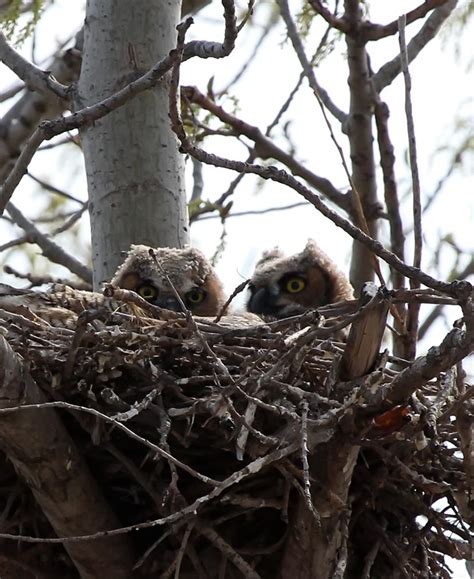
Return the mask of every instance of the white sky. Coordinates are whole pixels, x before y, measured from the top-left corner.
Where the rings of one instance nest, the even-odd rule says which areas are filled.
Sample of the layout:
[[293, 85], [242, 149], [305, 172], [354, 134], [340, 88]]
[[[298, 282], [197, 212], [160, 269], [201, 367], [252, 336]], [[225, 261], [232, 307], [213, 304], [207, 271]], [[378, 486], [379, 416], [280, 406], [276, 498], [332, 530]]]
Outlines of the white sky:
[[[473, 105], [472, 83], [468, 82], [467, 63], [472, 54], [466, 30], [460, 58], [456, 58], [452, 42], [432, 41], [410, 67], [419, 164], [423, 195], [428, 196], [447, 167], [448, 155], [435, 152], [456, 142], [455, 124], [461, 115], [470, 120], [472, 135]], [[228, 219], [225, 252], [216, 267], [229, 291], [250, 274], [256, 259], [264, 249], [277, 245], [289, 253], [300, 251], [309, 237], [313, 238], [347, 271], [352, 240], [309, 206], [288, 211]], [[231, 91], [238, 96], [239, 115], [246, 121], [265, 129], [295, 84], [300, 72], [299, 65], [280, 25], [269, 34], [244, 79]], [[291, 122], [289, 129], [298, 159], [317, 173], [330, 179], [338, 187], [347, 188], [347, 182], [338, 156], [330, 139], [314, 97], [305, 82], [284, 119]], [[471, 156], [471, 166], [453, 177], [424, 219], [425, 251], [423, 269], [438, 277], [431, 264], [430, 254], [438, 237], [455, 232], [455, 242], [467, 252], [473, 252], [474, 201], [468, 180], [473, 168]], [[182, 84], [196, 85], [204, 93], [209, 79], [213, 76], [215, 90], [222, 88], [234, 76], [253, 49], [256, 31], [239, 37], [234, 54], [222, 61], [193, 59], [182, 67]], [[45, 13], [37, 29], [36, 56], [39, 63], [76, 30], [82, 20], [84, 1], [56, 0], [54, 6]], [[31, 165], [31, 172], [82, 198], [87, 196], [81, 157], [72, 155], [68, 152], [39, 153]], [[402, 77], [381, 94], [391, 110], [389, 126], [397, 157], [397, 174], [400, 194], [409, 191], [409, 177], [403, 159], [407, 144]], [[255, 194], [256, 177], [247, 176], [235, 195], [233, 211], [246, 211], [291, 204], [301, 200], [295, 192], [275, 183], [267, 183]], [[316, 72], [319, 82], [327, 89], [338, 106], [347, 110], [348, 98], [344, 45], [338, 45], [333, 53]], [[189, 37], [212, 40], [222, 40], [222, 6], [215, 1], [197, 15]], [[213, 255], [221, 233], [220, 220], [214, 219], [192, 225], [192, 241], [209, 256]], [[418, 5], [419, 1], [407, 0], [391, 2], [373, 0], [371, 10], [371, 20], [386, 23]], [[236, 173], [204, 166], [204, 198], [215, 199], [223, 193]], [[29, 216], [38, 215], [45, 203], [29, 180], [24, 179], [15, 193], [14, 200]], [[397, 36], [369, 45], [373, 70], [399, 52]], [[242, 160], [246, 157], [246, 149], [222, 137], [209, 140], [206, 150]], [[74, 253], [85, 258], [87, 254], [87, 222]], [[18, 251], [7, 260], [12, 265], [23, 270], [30, 266]], [[14, 77], [1, 66], [0, 91], [12, 85]], [[443, 337], [447, 326], [440, 322], [429, 337], [430, 345]], [[11, 238], [11, 229], [0, 221], [0, 244]], [[322, 26], [315, 26], [308, 45], [312, 48], [319, 42]], [[454, 561], [455, 577], [468, 577], [462, 564]], [[442, 256], [448, 270], [454, 255], [446, 249]], [[417, 23], [407, 28], [407, 42], [421, 25]], [[273, 137], [284, 149], [287, 143], [276, 130]], [[26, 56], [31, 56], [31, 41], [23, 47]], [[411, 217], [408, 206], [403, 213], [409, 225]], [[18, 284], [17, 280], [3, 275], [5, 282]], [[257, 2], [256, 19], [264, 15]], [[299, 6], [299, 1], [293, 0], [289, 2], [293, 10]], [[450, 313], [452, 319], [461, 316], [460, 311]], [[1, 106], [0, 113], [8, 109], [8, 103]], [[37, 257], [40, 268], [44, 258]], [[189, 177], [189, 191], [193, 185]]]

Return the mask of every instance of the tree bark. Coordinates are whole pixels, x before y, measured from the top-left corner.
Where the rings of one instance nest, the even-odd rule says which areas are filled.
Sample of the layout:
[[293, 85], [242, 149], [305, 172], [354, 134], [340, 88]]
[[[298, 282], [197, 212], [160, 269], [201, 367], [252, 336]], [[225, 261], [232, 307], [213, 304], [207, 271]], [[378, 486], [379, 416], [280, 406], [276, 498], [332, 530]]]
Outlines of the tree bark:
[[[353, 33], [345, 35], [347, 47], [349, 74], [348, 82], [350, 90], [350, 109], [347, 128], [349, 139], [353, 182], [361, 201], [368, 227], [368, 233], [377, 240], [377, 221], [375, 217], [375, 208], [377, 204], [377, 193], [373, 144], [374, 140], [372, 124], [374, 112], [374, 101], [369, 73], [369, 65], [365, 42], [358, 36], [357, 31], [362, 23], [360, 0], [345, 0], [345, 19], [352, 24]], [[374, 273], [371, 252], [356, 240], [353, 245], [353, 253], [351, 263], [350, 279], [358, 295], [364, 282], [373, 281]], [[360, 228], [362, 224], [356, 223]]]
[[[84, 152], [90, 201], [94, 287], [109, 279], [121, 261], [121, 252], [128, 249], [131, 243], [142, 243], [152, 246], [169, 246], [182, 247], [188, 240], [186, 201], [184, 191], [183, 161], [168, 116], [168, 80], [164, 80], [152, 91], [144, 93], [81, 132]], [[176, 45], [176, 27], [180, 14], [180, 3], [157, 0], [138, 0], [118, 3], [111, 0], [88, 0], [85, 19], [83, 61], [76, 99], [76, 107], [83, 107], [100, 101], [145, 72]]]
[[298, 497], [294, 511], [290, 516], [290, 525], [279, 577], [283, 579], [291, 578], [296, 579], [332, 579], [343, 576], [347, 563], [347, 542], [348, 534], [347, 527], [350, 516], [350, 506], [348, 502], [348, 494], [354, 468], [360, 448], [347, 441], [347, 437], [340, 433], [327, 443], [317, 446], [309, 460], [310, 475], [317, 482], [312, 485], [312, 497], [313, 503], [320, 517], [320, 525], [315, 519], [302, 497]]

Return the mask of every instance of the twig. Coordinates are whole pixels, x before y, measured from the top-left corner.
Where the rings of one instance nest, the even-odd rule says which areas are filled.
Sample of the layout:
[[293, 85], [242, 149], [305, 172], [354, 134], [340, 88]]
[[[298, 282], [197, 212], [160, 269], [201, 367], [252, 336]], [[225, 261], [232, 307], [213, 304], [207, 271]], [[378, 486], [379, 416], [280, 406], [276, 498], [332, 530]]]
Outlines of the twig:
[[[434, 11], [427, 19], [418, 33], [413, 36], [407, 46], [407, 53], [409, 62], [412, 62], [426, 45], [435, 37], [442, 25], [457, 5], [457, 0], [449, 0]], [[373, 81], [376, 91], [379, 93], [395, 79], [401, 71], [401, 57], [399, 53], [395, 58], [385, 64], [377, 71], [373, 77]]]
[[420, 19], [425, 17], [427, 13], [434, 9], [442, 6], [446, 4], [448, 0], [425, 0], [422, 4], [393, 21], [386, 25], [382, 25], [370, 22], [366, 22], [364, 25], [362, 35], [365, 41], [374, 41], [392, 35], [394, 35], [398, 32], [401, 18], [408, 25]]
[[[432, 310], [425, 319], [421, 325], [418, 332], [418, 338], [421, 339], [424, 337], [432, 325], [440, 315], [443, 309], [443, 304], [441, 301], [439, 305]], [[462, 280], [466, 279], [474, 275], [474, 256], [462, 271], [455, 272], [454, 277], [455, 279]]]
[[58, 188], [32, 174], [31, 172], [27, 171], [26, 175], [43, 188], [60, 196], [75, 202], [83, 206], [87, 203], [75, 197], [69, 193]]
[[[282, 448], [275, 450], [260, 458], [256, 459], [243, 468], [228, 477], [206, 495], [199, 497], [191, 504], [168, 516], [111, 530], [88, 535], [53, 538], [44, 538], [6, 533], [0, 533], [0, 539], [7, 539], [32, 543], [71, 543], [95, 540], [102, 537], [110, 537], [157, 526], [161, 526], [179, 521], [190, 515], [194, 515], [201, 507], [222, 494], [226, 489], [259, 472], [268, 465], [275, 463], [292, 454], [298, 447], [298, 443], [292, 443]], [[53, 405], [64, 404], [59, 402], [46, 404]], [[26, 407], [19, 407], [11, 410], [20, 410]]]
[[261, 579], [261, 577], [229, 544], [212, 528], [198, 523], [196, 527], [199, 533], [204, 536], [218, 549], [222, 552], [224, 556], [236, 566], [245, 578], [252, 579]]
[[89, 268], [84, 265], [70, 255], [52, 240], [38, 230], [34, 224], [29, 220], [9, 201], [6, 207], [10, 215], [16, 224], [24, 230], [30, 243], [35, 243], [41, 248], [43, 255], [53, 262], [61, 265], [65, 267], [82, 279], [88, 283], [92, 283], [92, 273]]
[[308, 402], [304, 399], [302, 403], [301, 428], [301, 455], [303, 467], [303, 479], [304, 483], [303, 490], [304, 497], [308, 507], [319, 527], [321, 524], [320, 516], [315, 507], [312, 496], [311, 491], [310, 471], [308, 459], [309, 450], [308, 447], [308, 432], [307, 428], [308, 410]]
[[137, 416], [152, 404], [154, 400], [160, 393], [163, 387], [163, 386], [152, 389], [150, 392], [149, 391], [146, 395], [142, 400], [135, 403], [126, 411], [113, 415], [112, 418], [120, 422], [126, 422]]
[[192, 57], [197, 56], [201, 58], [223, 58], [231, 53], [234, 48], [236, 39], [239, 33], [236, 23], [235, 8], [233, 0], [222, 0], [222, 4], [224, 8], [224, 14], [225, 26], [224, 39], [223, 43], [204, 41], [191, 41], [184, 46], [183, 55], [183, 60], [187, 60]]
[[38, 404], [29, 404], [8, 408], [0, 408], [0, 415], [9, 414], [13, 412], [54, 408], [61, 408], [69, 410], [73, 412], [77, 411], [92, 415], [106, 422], [110, 423], [133, 439], [137, 441], [186, 472], [206, 484], [216, 487], [222, 483], [199, 473], [164, 450], [157, 445], [140, 436], [120, 422], [109, 416], [95, 409], [60, 401], [46, 402]]
[[[411, 97], [411, 79], [408, 66], [408, 62], [407, 49], [405, 39], [405, 31], [406, 19], [404, 15], [399, 18], [399, 40], [402, 68], [405, 84], [405, 108], [407, 124], [409, 156], [412, 181], [413, 207], [414, 231], [414, 250], [413, 265], [416, 269], [421, 267], [423, 235], [422, 230], [422, 218], [420, 185], [417, 158], [416, 142]], [[410, 303], [408, 307], [408, 314], [406, 322], [406, 348], [405, 357], [409, 359], [414, 359], [416, 355], [416, 350], [419, 314], [420, 306], [416, 303]], [[410, 279], [410, 286], [413, 290], [419, 288], [420, 284], [419, 279]]]
[[[347, 197], [342, 193], [327, 179], [319, 176], [308, 169], [302, 164], [295, 160], [294, 156], [287, 153], [278, 147], [274, 141], [264, 135], [258, 127], [251, 125], [229, 113], [200, 92], [197, 87], [181, 87], [181, 92], [190, 102], [194, 103], [211, 112], [222, 121], [231, 126], [240, 134], [244, 135], [250, 139], [255, 143], [255, 155], [264, 159], [272, 158], [277, 160], [290, 169], [292, 173], [301, 177], [322, 193], [330, 200], [340, 207], [348, 211], [349, 207]], [[256, 157], [252, 155], [251, 160]]]
[[[254, 62], [260, 48], [266, 39], [268, 39], [270, 30], [274, 25], [274, 16], [270, 14], [267, 23], [263, 26], [259, 36], [254, 44], [254, 46], [246, 61], [234, 77], [227, 83], [225, 87], [219, 90], [218, 94], [221, 95], [226, 94], [232, 86], [238, 82], [252, 63]], [[241, 30], [243, 22], [246, 22], [250, 15], [250, 10], [248, 10], [246, 16], [239, 27]]]
[[[329, 107], [323, 96], [315, 78], [313, 69], [308, 60], [305, 53], [304, 47], [290, 12], [287, 0], [277, 0], [280, 11], [286, 25], [288, 33], [303, 70], [307, 77], [321, 111], [323, 118], [328, 130], [331, 139], [338, 153], [342, 165], [352, 191], [351, 215], [359, 228], [369, 235], [369, 229], [364, 211], [364, 207], [356, 183], [356, 179], [352, 176], [346, 161], [344, 153], [336, 137], [326, 112]], [[381, 284], [385, 284], [383, 276], [376, 256], [372, 253], [371, 258], [373, 266]], [[346, 115], [343, 122], [350, 121], [351, 117]], [[372, 277], [366, 276], [365, 282]], [[358, 126], [359, 134], [362, 127]], [[364, 197], [368, 196], [368, 192], [366, 192]], [[370, 146], [367, 150], [371, 150]]]
[[[258, 210], [252, 210], [237, 212], [229, 212], [225, 219], [244, 216], [248, 216], [261, 215], [274, 212], [285, 211], [301, 207], [308, 206], [309, 204], [305, 202], [298, 202], [292, 204], [276, 207], [271, 207], [266, 209]], [[199, 215], [196, 219], [197, 222], [199, 222], [211, 219], [221, 219], [221, 215]]]
[[318, 196], [285, 171], [272, 166], [264, 166], [246, 163], [227, 159], [214, 154], [208, 153], [191, 144], [185, 133], [176, 105], [170, 98], [170, 113], [173, 128], [181, 142], [183, 150], [200, 160], [208, 164], [233, 170], [242, 173], [250, 173], [258, 175], [263, 178], [278, 182], [291, 188], [297, 192], [326, 217], [356, 240], [361, 242], [373, 252], [409, 278], [414, 278], [418, 279], [427, 286], [455, 297], [460, 293], [465, 293], [469, 290], [470, 284], [460, 286], [456, 283], [451, 284], [438, 280], [418, 269], [410, 266], [400, 260], [396, 255], [384, 248], [381, 243], [364, 233], [364, 232], [324, 204]]
[[315, 11], [318, 14], [323, 17], [326, 22], [333, 28], [342, 32], [346, 34], [351, 33], [351, 27], [349, 22], [343, 18], [339, 18], [333, 14], [331, 12], [320, 0], [309, 0], [309, 3]]
[[240, 284], [234, 289], [232, 293], [222, 307], [219, 312], [214, 321], [214, 323], [218, 323], [221, 319], [226, 313], [230, 304], [237, 295], [243, 291], [247, 286], [250, 280], [246, 280]]
[[193, 530], [194, 526], [194, 522], [190, 522], [186, 527], [176, 559], [175, 573], [174, 574], [175, 579], [180, 579], [180, 573], [182, 561], [185, 553], [189, 538]]

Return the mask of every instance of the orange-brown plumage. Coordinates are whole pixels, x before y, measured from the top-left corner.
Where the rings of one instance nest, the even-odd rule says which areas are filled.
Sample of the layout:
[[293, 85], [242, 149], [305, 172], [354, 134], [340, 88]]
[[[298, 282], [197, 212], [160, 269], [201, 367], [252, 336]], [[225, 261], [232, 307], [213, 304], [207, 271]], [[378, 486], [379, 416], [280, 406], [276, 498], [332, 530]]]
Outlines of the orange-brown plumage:
[[182, 249], [170, 248], [159, 248], [153, 249], [143, 245], [132, 245], [124, 262], [118, 269], [111, 281], [112, 285], [134, 291], [153, 304], [170, 310], [181, 311], [182, 307], [173, 290], [177, 291], [186, 308], [198, 316], [216, 316], [226, 301], [226, 297], [221, 283], [211, 264], [199, 250], [190, 247]]
[[339, 301], [353, 298], [353, 289], [346, 277], [335, 264], [319, 247], [313, 240], [309, 240], [305, 248], [301, 253], [288, 257], [283, 254], [278, 248], [265, 252], [262, 257], [257, 263], [250, 284], [250, 294], [247, 306], [248, 310], [257, 314], [278, 318], [282, 318], [301, 313], [307, 310]]

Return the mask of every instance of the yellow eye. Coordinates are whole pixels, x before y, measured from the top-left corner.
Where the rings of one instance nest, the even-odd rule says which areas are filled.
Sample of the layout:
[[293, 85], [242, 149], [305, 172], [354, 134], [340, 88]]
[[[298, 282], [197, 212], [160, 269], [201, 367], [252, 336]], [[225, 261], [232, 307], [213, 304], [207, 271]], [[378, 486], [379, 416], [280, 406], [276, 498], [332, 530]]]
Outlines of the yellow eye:
[[137, 293], [143, 298], [148, 301], [155, 299], [157, 297], [158, 293], [157, 289], [154, 286], [150, 285], [143, 285], [137, 288]]
[[206, 292], [203, 289], [199, 288], [193, 288], [193, 289], [186, 293], [185, 298], [186, 296], [186, 301], [190, 304], [195, 305], [200, 303], [204, 300], [206, 296]]
[[305, 289], [306, 285], [306, 281], [303, 278], [299, 277], [292, 277], [287, 280], [285, 284], [285, 290], [290, 293], [296, 293], [300, 292]]

